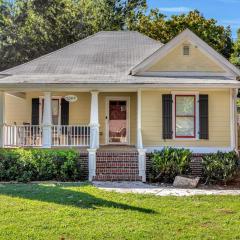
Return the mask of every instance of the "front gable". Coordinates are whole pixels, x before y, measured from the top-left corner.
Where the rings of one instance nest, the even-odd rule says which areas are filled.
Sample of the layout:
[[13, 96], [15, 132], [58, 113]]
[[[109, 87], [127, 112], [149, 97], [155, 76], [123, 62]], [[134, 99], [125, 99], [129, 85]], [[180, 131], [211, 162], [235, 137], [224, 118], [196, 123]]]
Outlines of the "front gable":
[[[164, 76], [166, 77], [171, 76], [180, 77], [189, 76], [193, 77], [197, 76], [210, 77], [221, 76], [236, 77], [240, 75], [240, 71], [223, 57], [202, 40], [189, 30], [187, 29], [171, 41], [162, 47], [153, 54], [132, 69], [131, 72], [132, 75], [145, 76]], [[187, 55], [184, 51], [186, 46], [188, 48]]]
[[[215, 61], [209, 57], [209, 56], [199, 49], [197, 45], [193, 44], [189, 41], [183, 41], [183, 43], [181, 43], [173, 49], [165, 56], [151, 66], [145, 71], [150, 72], [199, 72], [226, 73], [226, 70], [222, 67]], [[189, 55], [185, 55], [183, 54], [184, 48], [186, 45], [189, 49]]]

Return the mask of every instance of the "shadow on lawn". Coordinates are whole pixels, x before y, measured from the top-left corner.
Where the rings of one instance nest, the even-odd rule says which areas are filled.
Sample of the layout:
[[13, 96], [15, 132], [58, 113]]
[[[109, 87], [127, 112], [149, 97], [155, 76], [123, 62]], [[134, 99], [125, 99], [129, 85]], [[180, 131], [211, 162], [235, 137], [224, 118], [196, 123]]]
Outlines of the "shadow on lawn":
[[[120, 203], [96, 197], [88, 193], [81, 191], [76, 191], [64, 188], [67, 187], [75, 187], [80, 185], [72, 184], [59, 184], [55, 185], [33, 184], [3, 184], [0, 188], [0, 195], [5, 195], [13, 197], [17, 197], [26, 199], [35, 200], [52, 203], [64, 205], [68, 205], [84, 209], [95, 209], [98, 207], [103, 207], [116, 208], [124, 210], [129, 210], [152, 214], [157, 212], [150, 209], [132, 206], [127, 204]], [[83, 188], [87, 185], [83, 185], [81, 187]]]

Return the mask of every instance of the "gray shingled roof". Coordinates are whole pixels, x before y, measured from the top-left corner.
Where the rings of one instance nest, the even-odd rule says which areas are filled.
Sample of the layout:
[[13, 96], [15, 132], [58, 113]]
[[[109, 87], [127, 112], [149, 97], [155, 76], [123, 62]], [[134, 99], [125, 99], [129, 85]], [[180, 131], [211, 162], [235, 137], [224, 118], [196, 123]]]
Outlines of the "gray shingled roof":
[[143, 77], [129, 75], [131, 69], [158, 50], [163, 44], [135, 31], [103, 31], [65, 47], [59, 50], [43, 56], [26, 63], [4, 71], [0, 73], [0, 87], [11, 86], [16, 86], [16, 84], [21, 84], [21, 86], [36, 84], [58, 84], [59, 87], [62, 84], [106, 84], [160, 84], [165, 87], [172, 84], [199, 85], [197, 84], [214, 85], [234, 85], [238, 86], [240, 84], [236, 80], [221, 78], [189, 78]]
[[27, 63], [18, 66], [1, 72], [0, 74], [21, 75], [28, 75], [51, 74], [56, 75], [63, 74], [86, 75], [86, 77], [93, 75], [128, 75], [131, 68], [140, 62], [162, 46], [160, 42], [154, 40], [144, 35], [134, 31], [103, 31], [89, 37], [67, 46], [59, 50], [43, 56]]

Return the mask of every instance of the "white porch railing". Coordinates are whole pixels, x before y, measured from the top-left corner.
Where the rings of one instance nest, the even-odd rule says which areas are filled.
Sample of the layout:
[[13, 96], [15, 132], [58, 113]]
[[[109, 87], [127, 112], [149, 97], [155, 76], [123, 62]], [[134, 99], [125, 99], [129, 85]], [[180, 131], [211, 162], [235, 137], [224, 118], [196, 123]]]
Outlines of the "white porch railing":
[[89, 146], [90, 142], [90, 127], [87, 125], [55, 125], [53, 126], [52, 127], [52, 146]]
[[[42, 139], [43, 133], [42, 135], [43, 130], [42, 126], [38, 125], [4, 125], [4, 147], [42, 147]], [[51, 127], [52, 141], [52, 146], [90, 146], [90, 127], [87, 125], [55, 125]]]
[[4, 146], [9, 147], [28, 147], [41, 146], [42, 144], [42, 127], [38, 125], [4, 125]]

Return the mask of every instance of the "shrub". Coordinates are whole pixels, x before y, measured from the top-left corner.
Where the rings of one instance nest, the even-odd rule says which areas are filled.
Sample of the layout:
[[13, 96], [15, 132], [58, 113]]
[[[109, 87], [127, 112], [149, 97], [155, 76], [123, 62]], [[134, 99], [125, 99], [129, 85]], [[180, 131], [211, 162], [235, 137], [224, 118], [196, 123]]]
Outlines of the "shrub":
[[64, 181], [75, 180], [79, 179], [80, 175], [80, 168], [78, 162], [78, 154], [76, 151], [72, 150], [32, 149], [0, 149], [0, 181], [18, 181], [25, 182], [37, 180], [59, 180]]
[[230, 180], [232, 179], [236, 172], [238, 167], [238, 157], [236, 153], [237, 152], [232, 151], [227, 153], [219, 152], [215, 154], [210, 154], [203, 157], [203, 173], [206, 180], [206, 183], [213, 182], [211, 183], [222, 182], [225, 184]]
[[175, 177], [179, 175], [187, 174], [189, 170], [189, 164], [191, 160], [191, 156], [192, 154], [190, 150], [184, 149], [165, 148], [161, 151], [158, 151], [151, 154], [152, 169], [151, 170], [151, 179], [156, 181], [173, 182]]

